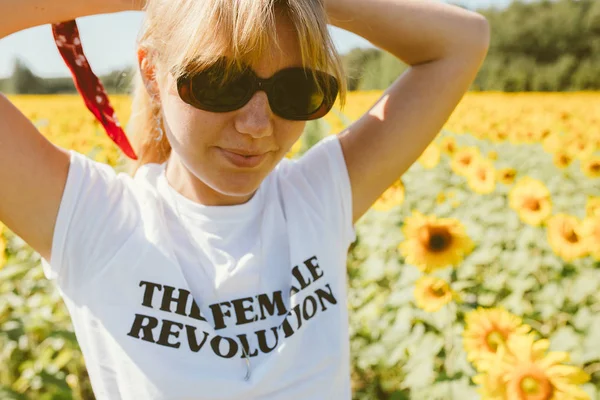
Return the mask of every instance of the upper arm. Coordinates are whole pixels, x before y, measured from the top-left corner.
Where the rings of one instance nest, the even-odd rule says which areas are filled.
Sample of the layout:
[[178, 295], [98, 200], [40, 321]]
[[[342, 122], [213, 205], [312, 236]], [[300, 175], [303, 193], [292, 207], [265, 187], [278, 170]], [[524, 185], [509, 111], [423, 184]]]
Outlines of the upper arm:
[[0, 94], [0, 220], [10, 229], [44, 257], [49, 259], [52, 246], [52, 237], [60, 203], [69, 170], [70, 156], [68, 151], [54, 145], [45, 138], [36, 128], [4, 95]]
[[439, 132], [474, 79], [485, 57], [486, 51], [475, 51], [471, 53], [458, 55], [411, 67], [390, 86], [371, 109], [338, 135], [343, 149], [352, 188], [353, 222], [357, 221], [372, 205], [419, 157]]

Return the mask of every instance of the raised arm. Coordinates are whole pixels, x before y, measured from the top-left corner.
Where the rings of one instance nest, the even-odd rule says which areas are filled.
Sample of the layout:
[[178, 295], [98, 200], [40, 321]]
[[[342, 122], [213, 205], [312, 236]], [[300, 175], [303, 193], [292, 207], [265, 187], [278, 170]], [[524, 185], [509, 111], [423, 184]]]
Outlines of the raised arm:
[[0, 39], [16, 32], [40, 25], [56, 23], [67, 21], [81, 17], [99, 14], [138, 10], [142, 10], [145, 0], [28, 0], [0, 0]]
[[353, 211], [353, 222], [359, 219], [386, 189], [392, 185], [417, 159], [439, 132], [473, 81], [487, 53], [490, 37], [490, 29], [487, 20], [481, 15], [455, 6], [432, 0], [324, 0], [332, 24], [362, 36], [375, 45], [389, 52], [410, 66], [383, 94], [371, 109], [339, 135], [352, 187]]
[[[49, 260], [51, 251], [54, 228], [69, 169], [70, 158], [67, 151], [52, 144], [36, 128], [4, 95], [0, 93], [0, 221], [25, 241], [45, 258]], [[140, 8], [140, 0], [115, 0], [111, 1], [89, 0], [0, 0], [0, 39], [18, 31], [43, 24], [67, 21], [82, 16], [131, 10]]]

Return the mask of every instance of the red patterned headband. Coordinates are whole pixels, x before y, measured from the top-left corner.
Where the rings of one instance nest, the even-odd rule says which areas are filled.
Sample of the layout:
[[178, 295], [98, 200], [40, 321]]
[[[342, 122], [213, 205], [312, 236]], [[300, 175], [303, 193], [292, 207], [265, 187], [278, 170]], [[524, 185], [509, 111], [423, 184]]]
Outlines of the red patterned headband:
[[123, 130], [110, 103], [104, 87], [92, 70], [84, 54], [77, 25], [75, 20], [52, 25], [53, 35], [60, 54], [69, 68], [73, 77], [76, 88], [83, 98], [87, 107], [95, 116], [98, 121], [102, 124], [108, 135], [127, 156], [134, 160], [138, 159]]

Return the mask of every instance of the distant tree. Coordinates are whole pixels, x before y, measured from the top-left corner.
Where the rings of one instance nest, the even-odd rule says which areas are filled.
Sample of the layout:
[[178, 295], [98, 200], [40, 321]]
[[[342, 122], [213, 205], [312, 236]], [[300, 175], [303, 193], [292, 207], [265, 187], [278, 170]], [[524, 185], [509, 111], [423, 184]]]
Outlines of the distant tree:
[[546, 91], [559, 91], [589, 89], [600, 89], [596, 76], [600, 76], [600, 63], [596, 62], [600, 54], [600, 0], [560, 0], [554, 1], [544, 0], [526, 3], [516, 0], [503, 10], [493, 9], [477, 10], [490, 21], [492, 35], [488, 55], [482, 66], [476, 79], [479, 88], [483, 90], [497, 90], [518, 91], [523, 90]]
[[351, 50], [343, 56], [344, 67], [347, 74], [347, 84], [349, 90], [357, 90], [361, 80], [368, 71], [367, 67], [371, 65], [372, 60], [381, 57], [381, 50], [374, 48], [364, 49], [360, 48], [356, 48]]
[[43, 79], [36, 76], [27, 66], [24, 62], [17, 58], [14, 63], [13, 73], [8, 86], [8, 91], [11, 92], [23, 94], [28, 94], [47, 93], [47, 91]]

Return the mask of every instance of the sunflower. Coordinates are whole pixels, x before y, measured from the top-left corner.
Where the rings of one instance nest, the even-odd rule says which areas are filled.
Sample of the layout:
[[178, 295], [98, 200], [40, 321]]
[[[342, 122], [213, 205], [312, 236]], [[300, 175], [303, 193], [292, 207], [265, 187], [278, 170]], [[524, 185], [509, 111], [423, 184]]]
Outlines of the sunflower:
[[512, 189], [509, 194], [509, 204], [518, 214], [521, 220], [526, 223], [535, 226], [539, 226], [551, 213], [552, 205], [549, 191], [543, 183], [536, 179], [527, 176], [520, 179]]
[[471, 167], [467, 173], [467, 182], [469, 186], [475, 193], [482, 194], [488, 194], [493, 192], [495, 188], [495, 180], [496, 174], [494, 166], [490, 160], [482, 158], [478, 158], [473, 161]]
[[492, 129], [488, 134], [488, 138], [491, 142], [496, 143], [500, 143], [505, 141], [508, 139], [509, 135], [507, 131], [503, 129]]
[[581, 170], [587, 177], [592, 178], [600, 178], [600, 156], [594, 156], [581, 160], [581, 165], [580, 163]]
[[516, 169], [512, 168], [504, 168], [497, 170], [496, 175], [497, 173], [497, 180], [506, 185], [509, 185], [513, 183], [515, 179], [517, 173]]
[[458, 175], [465, 176], [469, 169], [472, 162], [476, 159], [482, 157], [477, 147], [473, 146], [467, 146], [469, 147], [464, 147], [456, 151], [452, 157], [450, 164], [452, 170]]
[[586, 216], [589, 216], [600, 215], [600, 196], [588, 196], [586, 203]]
[[436, 196], [436, 204], [440, 204], [444, 203], [447, 199], [447, 197], [444, 192], [438, 192], [438, 194]]
[[590, 400], [590, 396], [578, 386], [589, 381], [591, 377], [579, 367], [561, 364], [569, 361], [569, 354], [565, 352], [547, 352], [550, 342], [546, 339], [535, 341], [533, 334], [513, 335], [507, 340], [506, 345], [500, 346], [496, 354], [489, 356], [482, 363], [484, 373], [475, 376], [474, 381], [481, 385], [480, 391], [483, 399], [497, 400]]
[[429, 273], [435, 270], [460, 263], [466, 255], [474, 249], [474, 242], [467, 236], [465, 226], [457, 219], [447, 218], [438, 218], [434, 216], [426, 216], [417, 211], [413, 211], [413, 215], [406, 218], [405, 224], [403, 228], [405, 239], [398, 247], [408, 263], [417, 266], [423, 273]]
[[548, 153], [552, 154], [562, 149], [564, 145], [564, 141], [563, 136], [559, 133], [552, 133], [543, 139], [542, 144], [543, 149]]
[[5, 253], [6, 247], [6, 243], [4, 237], [3, 237], [0, 232], [0, 269], [4, 267], [7, 261]]
[[454, 294], [445, 280], [431, 276], [422, 276], [415, 283], [414, 295], [417, 306], [427, 312], [433, 312], [437, 311], [452, 300]]
[[583, 240], [582, 229], [582, 223], [577, 217], [563, 213], [559, 213], [549, 218], [547, 222], [547, 236], [551, 247], [556, 254], [566, 261], [572, 261], [578, 258], [585, 257], [588, 252], [588, 248], [587, 243]]
[[439, 145], [441, 152], [442, 152], [449, 155], [453, 155], [456, 151], [458, 148], [454, 137], [450, 136], [448, 136], [441, 139], [440, 138]]
[[583, 159], [587, 158], [592, 155], [595, 149], [595, 145], [593, 141], [589, 140], [587, 136], [579, 134], [574, 138], [572, 136], [567, 144], [567, 149], [579, 159]]
[[465, 319], [465, 329], [463, 333], [463, 344], [464, 348], [467, 353], [467, 359], [474, 364], [478, 370], [486, 355], [495, 354], [499, 346], [505, 343], [508, 338], [514, 335], [526, 334], [531, 328], [527, 325], [522, 324], [521, 318], [510, 313], [503, 308], [498, 307], [487, 309], [481, 307], [466, 314]]
[[439, 163], [441, 155], [441, 151], [435, 142], [431, 142], [428, 146], [420, 156], [417, 161], [426, 169], [431, 169], [435, 167]]
[[395, 183], [390, 186], [377, 200], [372, 206], [372, 208], [378, 211], [387, 211], [393, 208], [402, 204], [404, 200], [405, 190], [403, 183], [399, 178]]
[[585, 218], [582, 224], [582, 232], [583, 239], [587, 249], [590, 254], [595, 260], [600, 261], [600, 214], [596, 214], [598, 215], [590, 216]]
[[569, 166], [572, 162], [574, 158], [571, 154], [571, 153], [566, 150], [562, 149], [560, 149], [553, 153], [553, 161], [554, 165], [558, 168], [563, 169]]

